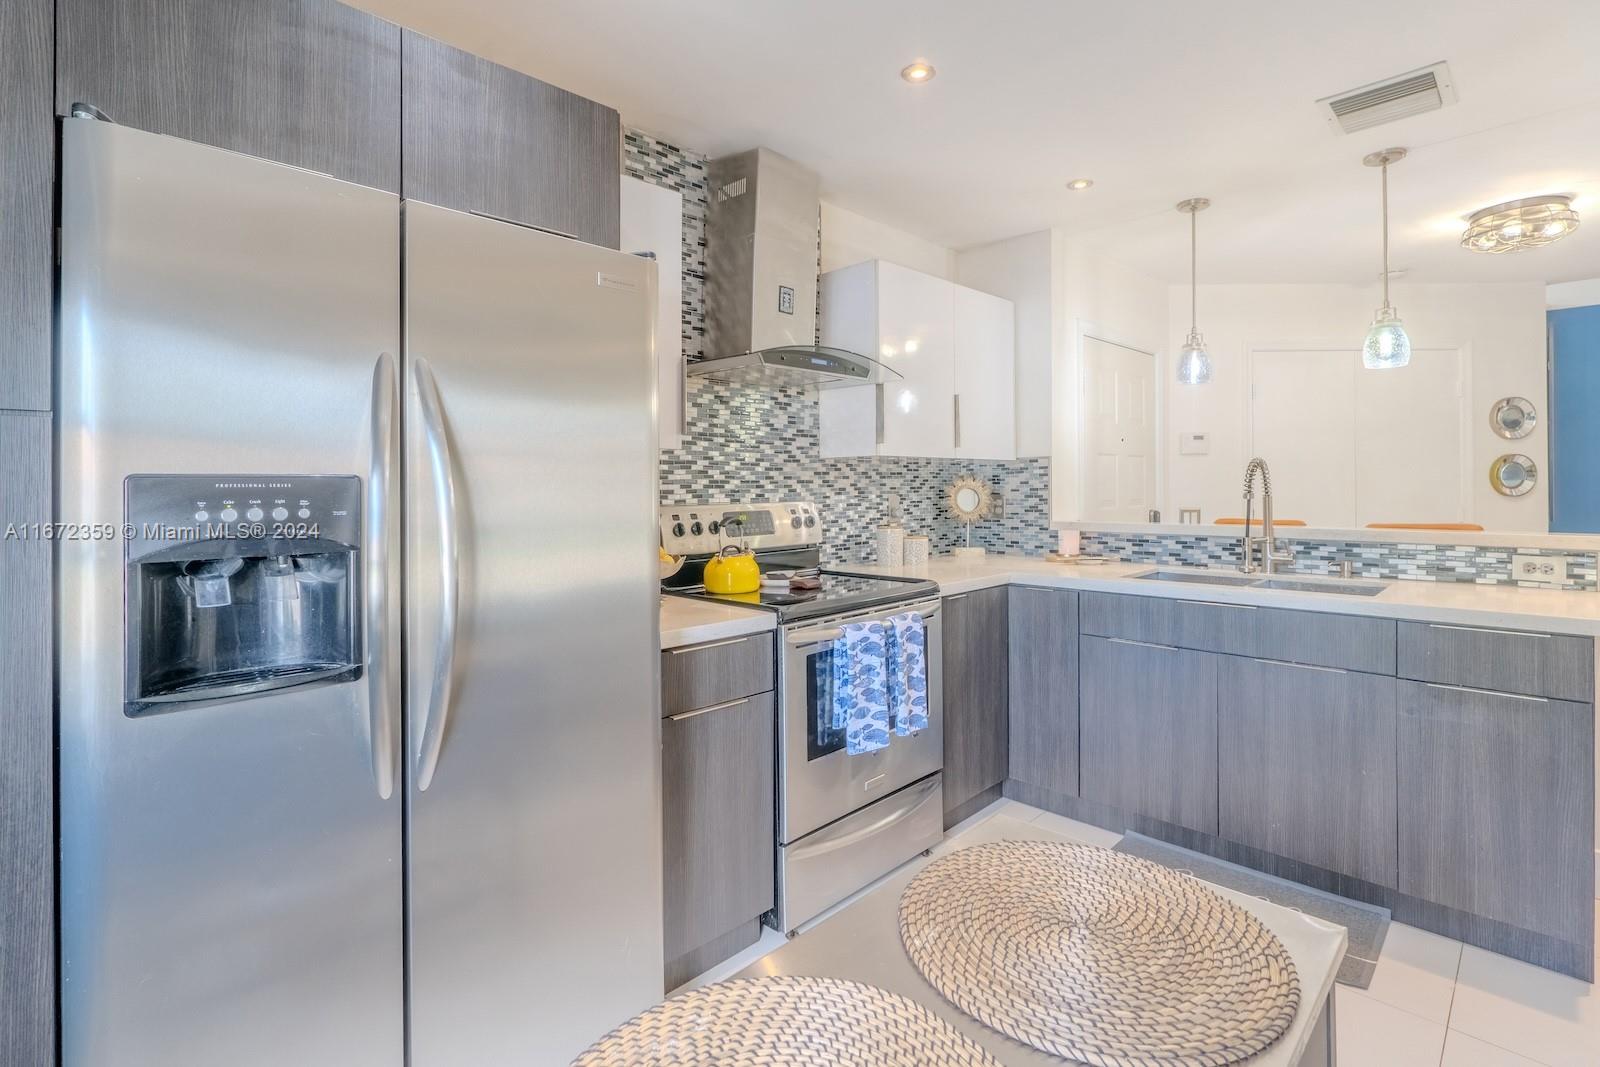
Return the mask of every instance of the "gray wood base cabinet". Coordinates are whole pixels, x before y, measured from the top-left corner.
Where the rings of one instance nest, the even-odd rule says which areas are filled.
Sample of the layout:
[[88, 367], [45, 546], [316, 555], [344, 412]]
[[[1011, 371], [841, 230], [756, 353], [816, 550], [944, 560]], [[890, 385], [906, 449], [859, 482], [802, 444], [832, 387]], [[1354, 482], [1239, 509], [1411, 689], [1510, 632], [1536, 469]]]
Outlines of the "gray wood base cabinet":
[[1117, 831], [1132, 830], [1329, 891], [1391, 908], [1394, 919], [1591, 981], [1594, 976], [1595, 735], [1594, 642], [1589, 638], [1104, 593], [1084, 593], [1079, 597], [1075, 769], [1062, 766], [1073, 729], [1059, 710], [1069, 697], [1039, 683], [1034, 663], [1066, 663], [1072, 650], [1025, 645], [1020, 633], [1069, 643], [1039, 615], [1028, 616], [1012, 589], [1012, 762], [1004, 795]]
[[1129, 640], [1085, 637], [1081, 641], [1081, 793], [1087, 800], [1214, 835], [1218, 828], [1217, 691], [1218, 656]]
[[1396, 679], [1389, 677], [1240, 657], [1221, 657], [1219, 760], [1219, 837], [1389, 887], [1396, 885]]
[[1010, 711], [1009, 746], [1009, 774], [1012, 779], [1058, 794], [1076, 796], [1079, 789], [1078, 593], [1070, 591], [1013, 585], [1009, 593]]
[[1408, 681], [1400, 683], [1399, 756], [1400, 768], [1399, 889], [1406, 894], [1561, 939], [1577, 941], [1593, 934], [1594, 862], [1594, 721], [1590, 704]]
[[[775, 906], [775, 786], [776, 706], [771, 686], [772, 636], [763, 634], [663, 653], [664, 691], [662, 724], [665, 988], [673, 989], [758, 939], [761, 916]], [[700, 693], [704, 702], [685, 708], [684, 692]], [[747, 694], [739, 691], [764, 682], [766, 691]], [[764, 673], [757, 668], [757, 660], [768, 664]]]
[[1008, 772], [1009, 642], [1006, 587], [998, 587], [943, 597], [943, 704], [944, 716], [943, 797], [946, 829], [996, 798]]

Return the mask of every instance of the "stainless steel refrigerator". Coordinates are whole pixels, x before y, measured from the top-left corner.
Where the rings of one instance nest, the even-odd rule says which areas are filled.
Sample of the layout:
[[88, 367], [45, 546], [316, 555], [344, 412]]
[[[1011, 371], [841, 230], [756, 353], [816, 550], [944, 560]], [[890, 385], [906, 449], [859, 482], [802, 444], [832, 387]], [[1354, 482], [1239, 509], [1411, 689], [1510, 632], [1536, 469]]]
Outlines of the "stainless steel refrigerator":
[[220, 150], [81, 117], [64, 120], [58, 402], [58, 519], [65, 524], [58, 545], [62, 1023], [66, 1067], [416, 1066], [563, 1064], [603, 1031], [660, 998], [662, 964], [654, 485], [653, 265], [634, 257]]

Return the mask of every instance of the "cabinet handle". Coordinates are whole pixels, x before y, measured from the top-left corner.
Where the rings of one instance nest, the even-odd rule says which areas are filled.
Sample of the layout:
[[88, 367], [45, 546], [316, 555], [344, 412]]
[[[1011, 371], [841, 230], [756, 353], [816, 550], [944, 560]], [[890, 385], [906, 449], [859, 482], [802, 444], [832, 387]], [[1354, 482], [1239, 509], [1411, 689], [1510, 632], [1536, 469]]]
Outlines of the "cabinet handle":
[[948, 594], [943, 599], [947, 602], [966, 598], [970, 594], [964, 593], [959, 594]]
[[1429, 628], [1462, 632], [1479, 633], [1513, 637], [1546, 639], [1552, 635], [1547, 634], [1481, 627], [1441, 624], [1427, 624]]
[[742, 644], [750, 641], [750, 636], [745, 636], [712, 643], [679, 648], [669, 650], [673, 656]]
[[668, 717], [669, 721], [677, 722], [713, 712], [738, 706], [748, 704], [751, 698], [746, 697], [672, 715]]
[[885, 442], [885, 385], [880, 383], [875, 386], [875, 445], [882, 446]]
[[960, 395], [956, 393], [953, 397], [953, 446], [958, 449], [962, 447], [962, 432]]
[[1509, 693], [1478, 688], [1438, 683], [1424, 683], [1426, 687], [1450, 691], [1462, 692], [1493, 696], [1542, 704], [1549, 704], [1549, 699], [1530, 695]]
[[1345, 674], [1349, 673], [1346, 669], [1287, 661], [1273, 660], [1253, 657], [1254, 661], [1265, 665], [1278, 665], [1297, 669], [1339, 674]]
[[1111, 643], [1169, 651], [1178, 651], [1179, 649], [1174, 646], [1163, 645], [1155, 643], [1122, 638], [1117, 638], [1113, 637], [1104, 639]]

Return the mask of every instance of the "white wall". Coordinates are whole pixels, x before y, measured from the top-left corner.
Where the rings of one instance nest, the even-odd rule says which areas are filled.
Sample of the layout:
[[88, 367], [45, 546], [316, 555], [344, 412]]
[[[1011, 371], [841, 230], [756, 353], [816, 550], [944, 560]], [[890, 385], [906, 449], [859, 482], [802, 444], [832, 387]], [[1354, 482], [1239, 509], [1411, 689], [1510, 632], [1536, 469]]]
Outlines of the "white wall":
[[1050, 231], [1041, 231], [956, 252], [956, 281], [962, 285], [1008, 299], [1015, 307], [1016, 368], [1015, 375], [1017, 450], [1018, 458], [1047, 457], [1051, 454], [1053, 364], [1056, 348], [1052, 279], [1052, 239]]
[[[1175, 519], [1179, 507], [1200, 506], [1206, 519], [1237, 513], [1248, 438], [1247, 354], [1250, 349], [1278, 346], [1357, 348], [1381, 299], [1376, 286], [1309, 285], [1216, 285], [1199, 287], [1198, 322], [1213, 362], [1213, 381], [1206, 386], [1183, 387], [1162, 378], [1167, 399], [1163, 446], [1167, 475], [1162, 509]], [[1493, 401], [1508, 394], [1527, 397], [1547, 416], [1545, 287], [1539, 284], [1485, 285], [1396, 285], [1391, 296], [1415, 348], [1460, 348], [1468, 357], [1471, 396], [1467, 408], [1473, 519], [1489, 530], [1544, 531], [1548, 528], [1548, 485], [1544, 480], [1525, 498], [1504, 498], [1490, 488], [1487, 475], [1492, 458], [1504, 452], [1524, 452], [1548, 475], [1547, 417], [1529, 438], [1511, 442], [1490, 431], [1488, 414]], [[1175, 352], [1190, 324], [1188, 286], [1168, 286], [1167, 349]], [[1212, 436], [1209, 456], [1178, 456], [1178, 434], [1198, 430]]]
[[1546, 288], [1547, 307], [1553, 309], [1600, 305], [1600, 278], [1549, 284]]
[[1081, 338], [1087, 333], [1109, 341], [1157, 354], [1157, 372], [1164, 381], [1171, 365], [1167, 354], [1175, 348], [1166, 344], [1168, 306], [1167, 288], [1161, 281], [1117, 262], [1090, 254], [1060, 230], [1052, 232], [1052, 269], [1054, 300], [1054, 381], [1051, 522], [1075, 521], [1081, 514], [1079, 462]]
[[953, 250], [823, 201], [821, 205], [821, 270], [825, 272], [871, 259], [882, 259], [951, 281], [956, 280], [956, 255]]

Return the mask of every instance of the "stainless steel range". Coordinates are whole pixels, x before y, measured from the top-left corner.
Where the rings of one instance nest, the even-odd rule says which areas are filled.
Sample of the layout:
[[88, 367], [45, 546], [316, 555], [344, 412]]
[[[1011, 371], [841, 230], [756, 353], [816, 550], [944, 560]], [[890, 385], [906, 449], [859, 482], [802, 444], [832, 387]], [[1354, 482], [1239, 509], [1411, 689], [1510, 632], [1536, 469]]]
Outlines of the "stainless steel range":
[[[662, 544], [668, 552], [687, 557], [683, 570], [663, 584], [666, 593], [767, 609], [778, 615], [778, 903], [774, 925], [790, 932], [898, 865], [937, 843], [942, 835], [942, 654], [939, 588], [933, 581], [864, 575], [819, 566], [824, 533], [817, 507], [809, 502], [668, 506], [660, 511]], [[853, 756], [846, 752], [843, 733], [832, 728], [830, 686], [833, 646], [845, 622], [880, 620], [908, 610], [919, 612], [926, 621], [929, 680], [929, 728], [915, 735], [895, 738], [885, 750]], [[803, 580], [794, 588], [764, 583], [760, 592], [726, 596], [707, 593], [700, 581], [705, 561], [743, 529], [743, 542], [754, 551], [765, 579], [787, 572]]]

